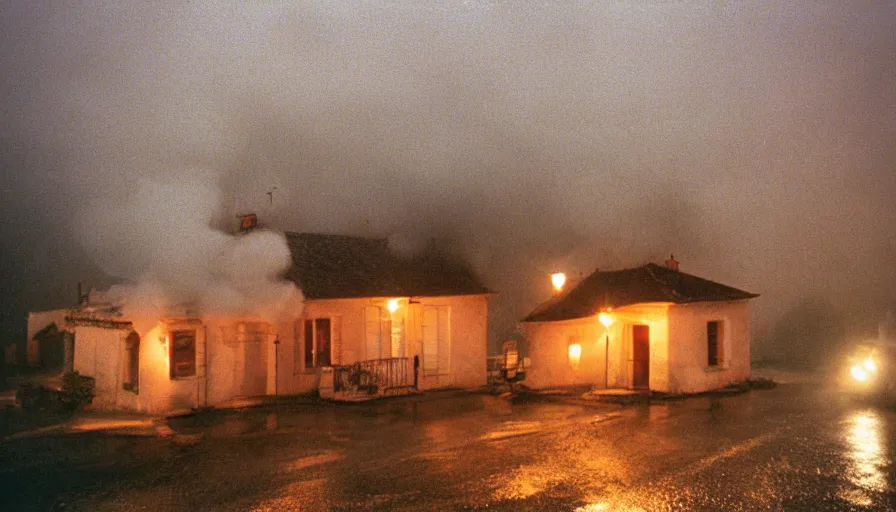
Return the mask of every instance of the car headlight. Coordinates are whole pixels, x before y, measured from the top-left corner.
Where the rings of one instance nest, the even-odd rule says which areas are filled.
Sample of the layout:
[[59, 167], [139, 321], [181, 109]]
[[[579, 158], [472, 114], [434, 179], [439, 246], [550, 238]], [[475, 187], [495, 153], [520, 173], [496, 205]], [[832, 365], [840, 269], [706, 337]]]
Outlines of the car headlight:
[[866, 370], [871, 373], [873, 373], [877, 371], [877, 366], [874, 360], [870, 357], [869, 356], [862, 364], [865, 370]]
[[850, 374], [855, 381], [864, 382], [868, 380], [870, 376], [870, 372], [866, 369], [864, 364], [857, 364], [852, 366], [850, 370]]

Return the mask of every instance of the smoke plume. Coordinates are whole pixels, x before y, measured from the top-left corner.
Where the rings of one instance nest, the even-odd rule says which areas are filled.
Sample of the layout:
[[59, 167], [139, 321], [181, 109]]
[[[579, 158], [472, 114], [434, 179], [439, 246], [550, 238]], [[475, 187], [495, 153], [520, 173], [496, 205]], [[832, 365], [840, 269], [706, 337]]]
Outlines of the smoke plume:
[[127, 282], [112, 288], [107, 297], [122, 305], [125, 315], [163, 315], [177, 305], [195, 308], [203, 313], [252, 315], [274, 320], [283, 315], [299, 313], [300, 298], [294, 285], [281, 279], [291, 262], [290, 253], [283, 234], [260, 229], [238, 236], [214, 227], [220, 210], [221, 197], [213, 173], [189, 169], [169, 176], [165, 180], [141, 179], [135, 188], [118, 197], [109, 197], [98, 201], [81, 211], [79, 226], [80, 238], [88, 251], [107, 274], [123, 279]]
[[63, 303], [58, 290], [102, 271], [146, 285], [141, 293], [226, 309], [280, 298], [284, 290], [275, 277], [284, 263], [284, 245], [270, 232], [235, 238], [230, 233], [236, 215], [252, 211], [270, 228], [387, 237], [398, 251], [411, 252], [434, 241], [466, 256], [499, 296], [492, 299], [492, 348], [514, 333], [516, 321], [550, 293], [548, 273], [561, 269], [571, 275], [662, 261], [673, 252], [686, 271], [761, 294], [754, 307], [754, 355], [774, 357], [799, 331], [778, 325], [806, 313], [805, 298], [820, 297], [843, 321], [843, 332], [872, 334], [879, 318], [896, 303], [895, 209], [896, 69], [896, 12], [889, 2], [758, 3], [636, 2], [527, 5], [453, 2], [354, 6], [196, 2], [158, 5], [151, 3], [9, 4], [2, 15], [3, 162], [4, 254], [9, 256], [3, 287], [34, 310]]

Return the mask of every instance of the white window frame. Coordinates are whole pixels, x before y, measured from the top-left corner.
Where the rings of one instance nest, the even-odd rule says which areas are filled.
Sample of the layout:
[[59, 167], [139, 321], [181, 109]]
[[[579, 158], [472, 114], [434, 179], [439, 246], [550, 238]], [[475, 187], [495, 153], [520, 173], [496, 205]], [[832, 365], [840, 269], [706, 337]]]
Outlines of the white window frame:
[[[314, 372], [322, 366], [319, 361], [318, 354], [321, 352], [317, 350], [316, 344], [319, 320], [327, 320], [329, 323], [329, 329], [330, 333], [329, 340], [329, 366], [334, 365], [334, 343], [335, 317], [325, 316], [318, 316], [320, 317], [304, 318], [302, 322], [302, 337], [303, 341], [302, 350], [302, 370], [307, 373]], [[308, 366], [307, 355], [308, 351], [307, 349], [309, 341], [311, 344], [312, 364]], [[312, 327], [310, 340], [308, 339], [306, 326], [306, 322], [310, 322]]]

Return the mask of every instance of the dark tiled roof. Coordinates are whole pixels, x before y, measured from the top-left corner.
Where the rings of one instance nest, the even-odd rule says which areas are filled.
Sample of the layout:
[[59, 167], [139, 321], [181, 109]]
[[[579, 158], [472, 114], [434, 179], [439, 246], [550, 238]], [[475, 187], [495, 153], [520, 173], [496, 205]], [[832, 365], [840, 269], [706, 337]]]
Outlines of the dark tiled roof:
[[466, 264], [456, 258], [431, 250], [416, 256], [402, 257], [391, 251], [385, 239], [370, 239], [338, 235], [300, 233], [285, 233], [294, 263], [285, 276], [300, 287], [305, 297], [309, 299], [402, 296], [431, 296], [484, 294], [491, 293], [476, 277]]
[[33, 335], [31, 339], [41, 339], [49, 337], [56, 336], [59, 332], [58, 325], [54, 322], [52, 322]]
[[65, 318], [67, 327], [76, 327], [80, 326], [87, 327], [95, 327], [109, 329], [120, 329], [125, 330], [132, 329], [133, 325], [130, 321], [124, 320], [119, 317], [110, 317], [82, 311], [72, 310]]
[[751, 299], [758, 295], [654, 264], [648, 264], [640, 267], [615, 271], [596, 271], [567, 291], [540, 305], [525, 318], [526, 322], [565, 320], [590, 316], [605, 308], [616, 308], [639, 303], [668, 302], [680, 304], [698, 302], [708, 302]]

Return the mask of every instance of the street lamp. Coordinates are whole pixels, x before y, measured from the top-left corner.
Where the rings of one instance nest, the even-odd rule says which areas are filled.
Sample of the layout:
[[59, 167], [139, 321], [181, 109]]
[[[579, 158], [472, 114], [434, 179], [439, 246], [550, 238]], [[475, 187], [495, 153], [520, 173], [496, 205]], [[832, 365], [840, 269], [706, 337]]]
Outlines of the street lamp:
[[598, 320], [605, 328], [605, 389], [608, 388], [609, 346], [609, 328], [614, 321], [614, 317], [608, 312], [609, 311], [601, 312], [598, 316]]

